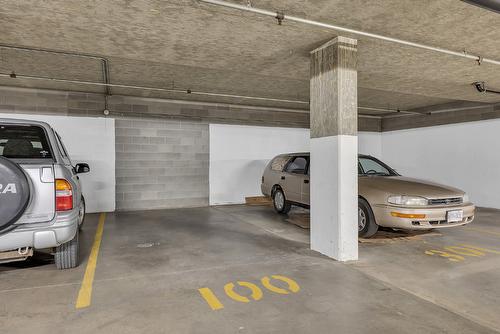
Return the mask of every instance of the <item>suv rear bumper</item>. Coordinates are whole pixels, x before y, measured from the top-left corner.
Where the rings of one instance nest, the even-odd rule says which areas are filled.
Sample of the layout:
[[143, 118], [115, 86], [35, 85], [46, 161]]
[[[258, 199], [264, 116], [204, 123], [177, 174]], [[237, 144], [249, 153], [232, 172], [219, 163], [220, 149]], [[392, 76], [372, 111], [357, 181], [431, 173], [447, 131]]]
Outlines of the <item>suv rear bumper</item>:
[[73, 239], [78, 229], [78, 210], [73, 210], [63, 213], [57, 213], [54, 219], [50, 223], [36, 224], [23, 224], [15, 229], [0, 236], [0, 251], [7, 251], [27, 247], [32, 247], [36, 249], [40, 249], [56, 247]]

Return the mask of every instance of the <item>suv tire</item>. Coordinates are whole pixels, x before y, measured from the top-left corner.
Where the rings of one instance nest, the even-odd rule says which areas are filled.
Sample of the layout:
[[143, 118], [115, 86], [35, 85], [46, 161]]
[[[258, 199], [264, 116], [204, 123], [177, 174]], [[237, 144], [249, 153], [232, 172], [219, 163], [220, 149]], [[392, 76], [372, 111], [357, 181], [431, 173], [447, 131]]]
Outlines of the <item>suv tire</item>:
[[281, 214], [286, 214], [290, 211], [291, 207], [291, 204], [287, 201], [285, 196], [284, 193], [281, 188], [278, 188], [274, 191], [273, 196], [273, 205], [276, 211]]
[[358, 201], [358, 236], [364, 238], [369, 238], [373, 236], [378, 230], [378, 226], [375, 221], [375, 218], [370, 206], [366, 200], [359, 198]]
[[79, 211], [79, 218], [78, 227], [81, 232], [84, 223], [86, 210], [86, 206], [84, 197], [82, 195], [81, 199]]
[[61, 245], [56, 248], [55, 259], [55, 264], [58, 269], [68, 269], [77, 267], [79, 263], [79, 230], [77, 229], [76, 233], [73, 239]]
[[0, 230], [6, 230], [22, 216], [28, 206], [30, 198], [30, 188], [27, 176], [19, 165], [10, 160], [0, 156], [0, 191], [2, 192], [0, 200]]

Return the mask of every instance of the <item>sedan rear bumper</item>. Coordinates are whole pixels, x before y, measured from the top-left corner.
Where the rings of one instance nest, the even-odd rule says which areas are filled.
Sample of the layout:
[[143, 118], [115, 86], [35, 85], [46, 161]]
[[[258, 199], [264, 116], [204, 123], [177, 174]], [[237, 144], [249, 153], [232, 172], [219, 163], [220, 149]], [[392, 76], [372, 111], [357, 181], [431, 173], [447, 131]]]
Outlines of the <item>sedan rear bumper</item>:
[[[465, 205], [415, 208], [408, 208], [386, 205], [377, 205], [372, 208], [376, 221], [379, 226], [401, 229], [416, 230], [439, 228], [444, 228], [469, 224], [473, 221], [475, 212], [475, 206], [470, 203]], [[453, 222], [447, 222], [447, 211], [463, 210], [463, 218], [461, 221]], [[401, 216], [412, 215], [412, 218], [395, 217], [393, 213], [397, 213]]]

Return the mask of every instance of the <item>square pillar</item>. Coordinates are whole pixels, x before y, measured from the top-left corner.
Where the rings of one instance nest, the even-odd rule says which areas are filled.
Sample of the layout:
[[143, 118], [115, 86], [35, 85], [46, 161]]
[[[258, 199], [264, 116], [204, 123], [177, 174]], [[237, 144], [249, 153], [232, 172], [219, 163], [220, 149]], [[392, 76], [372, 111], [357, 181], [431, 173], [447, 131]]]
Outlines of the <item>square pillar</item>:
[[310, 104], [311, 156], [311, 179], [310, 183], [311, 217], [311, 248], [325, 255], [340, 261], [358, 260], [358, 190], [357, 95], [357, 40], [340, 36], [311, 52]]

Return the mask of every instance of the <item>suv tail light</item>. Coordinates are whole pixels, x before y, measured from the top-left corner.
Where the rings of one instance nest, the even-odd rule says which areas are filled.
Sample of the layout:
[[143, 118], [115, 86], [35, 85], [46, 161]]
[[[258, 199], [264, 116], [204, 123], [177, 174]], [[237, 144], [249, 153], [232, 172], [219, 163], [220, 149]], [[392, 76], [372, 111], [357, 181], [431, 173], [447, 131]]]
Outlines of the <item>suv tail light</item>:
[[56, 179], [55, 187], [56, 189], [56, 211], [67, 211], [73, 209], [73, 202], [72, 189], [71, 185], [67, 180], [61, 179]]

